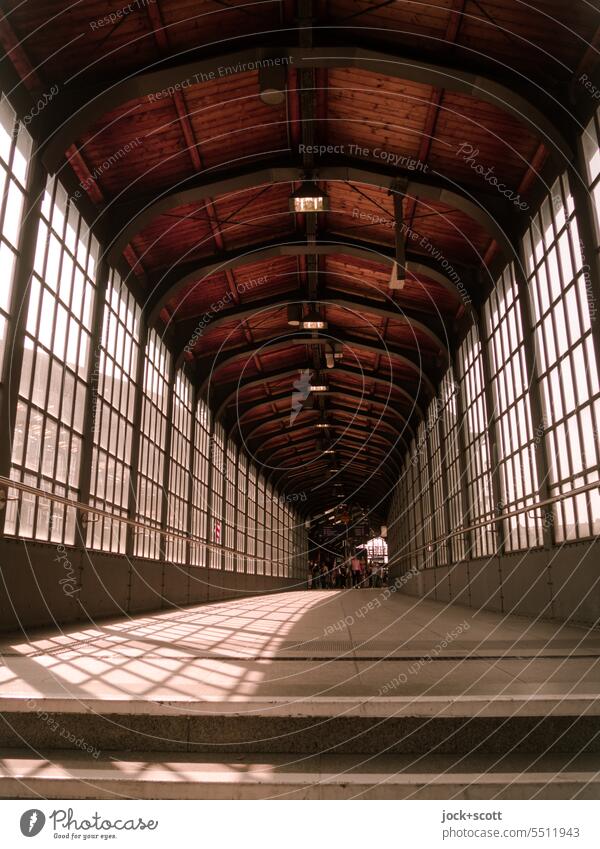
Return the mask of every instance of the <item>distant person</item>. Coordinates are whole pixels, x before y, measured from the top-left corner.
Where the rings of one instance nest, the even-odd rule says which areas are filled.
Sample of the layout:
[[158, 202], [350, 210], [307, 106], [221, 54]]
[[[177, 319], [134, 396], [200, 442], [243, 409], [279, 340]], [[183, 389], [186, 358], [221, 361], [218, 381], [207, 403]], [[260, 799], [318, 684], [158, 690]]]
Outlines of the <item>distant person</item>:
[[358, 557], [354, 556], [351, 560], [352, 586], [356, 588], [360, 585], [362, 574], [362, 570], [361, 563]]
[[373, 564], [372, 586], [375, 588], [381, 588], [382, 584], [382, 573], [383, 565], [377, 562]]

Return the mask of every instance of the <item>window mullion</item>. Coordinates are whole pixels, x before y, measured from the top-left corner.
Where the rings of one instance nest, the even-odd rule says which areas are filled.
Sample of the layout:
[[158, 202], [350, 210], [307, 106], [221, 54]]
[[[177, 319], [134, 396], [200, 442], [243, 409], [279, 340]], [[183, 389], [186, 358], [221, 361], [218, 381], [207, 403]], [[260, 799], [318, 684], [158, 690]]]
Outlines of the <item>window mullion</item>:
[[[140, 475], [139, 459], [141, 439], [141, 423], [144, 394], [144, 383], [145, 353], [149, 336], [147, 319], [144, 313], [140, 322], [139, 343], [139, 351], [136, 370], [135, 383], [137, 393], [134, 402], [134, 408], [132, 426], [132, 434], [130, 480], [128, 500], [128, 519], [134, 519], [137, 511], [137, 494]], [[134, 555], [136, 535], [135, 530], [132, 526], [127, 526], [126, 551], [129, 558]]]
[[[83, 435], [79, 476], [79, 500], [83, 503], [89, 503], [91, 491], [91, 477], [92, 459], [94, 444], [94, 431], [93, 424], [96, 407], [99, 403], [97, 365], [97, 358], [102, 344], [103, 322], [107, 291], [109, 280], [110, 268], [104, 256], [99, 262], [96, 280], [96, 292], [92, 316], [88, 364], [86, 379], [87, 392], [82, 431]], [[77, 522], [80, 544], [85, 547], [87, 535], [86, 528]]]
[[[486, 404], [487, 419], [485, 426], [487, 430], [489, 450], [490, 474], [495, 513], [502, 502], [502, 493], [499, 462], [500, 453], [498, 449], [497, 433], [500, 423], [496, 411], [493, 394], [492, 381], [492, 372], [489, 354], [490, 339], [488, 341], [486, 329], [480, 314], [477, 319], [479, 337], [481, 341], [480, 346], [485, 400]], [[500, 555], [505, 554], [505, 546], [506, 528], [500, 523], [495, 526], [496, 546], [496, 553]], [[503, 362], [508, 363], [508, 357]]]
[[0, 377], [3, 390], [0, 396], [1, 431], [3, 436], [0, 442], [0, 473], [6, 477], [10, 474], [12, 446], [14, 441], [19, 388], [19, 382], [15, 376], [21, 374], [23, 362], [25, 333], [28, 315], [27, 304], [29, 297], [37, 244], [37, 228], [34, 223], [41, 221], [41, 210], [46, 182], [46, 174], [41, 162], [37, 146], [34, 142], [27, 178], [26, 194], [22, 218], [23, 224], [20, 230], [9, 312], [12, 319], [8, 321], [5, 349], [11, 355], [3, 357], [3, 372]]
[[[524, 275], [525, 261], [523, 244], [520, 240], [517, 247], [517, 260], [514, 267], [523, 336], [523, 347], [526, 383], [529, 388], [534, 454], [536, 465], [539, 500], [545, 501], [550, 497], [549, 488], [549, 460], [545, 436], [547, 428], [543, 413], [543, 406], [541, 384], [535, 368], [536, 357], [534, 347], [534, 324], [527, 282]], [[547, 508], [542, 522], [542, 536], [544, 549], [549, 549], [552, 544], [552, 526], [553, 522], [551, 508]]]
[[594, 219], [591, 196], [587, 186], [584, 151], [581, 136], [577, 146], [577, 167], [569, 171], [569, 186], [572, 195], [578, 234], [580, 239], [583, 264], [582, 271], [586, 285], [589, 289], [595, 310], [590, 310], [591, 320], [591, 330], [597, 366], [600, 367], [600, 322], [596, 321], [594, 313], [600, 311], [600, 255], [596, 246], [596, 239]]

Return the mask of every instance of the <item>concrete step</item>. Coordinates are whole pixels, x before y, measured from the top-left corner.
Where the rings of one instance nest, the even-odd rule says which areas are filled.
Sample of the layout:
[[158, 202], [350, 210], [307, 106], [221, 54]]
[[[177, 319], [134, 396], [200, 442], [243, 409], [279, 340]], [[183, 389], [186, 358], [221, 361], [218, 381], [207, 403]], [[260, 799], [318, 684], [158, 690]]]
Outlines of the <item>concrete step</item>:
[[332, 754], [475, 754], [600, 752], [600, 700], [595, 695], [571, 697], [505, 698], [442, 697], [418, 701], [391, 697], [366, 700], [355, 698], [256, 699], [159, 702], [139, 699], [103, 700], [53, 699], [0, 699], [0, 748], [19, 748], [26, 744], [37, 749], [90, 749], [94, 751], [122, 751], [210, 753], [294, 753], [299, 755]]
[[599, 760], [597, 755], [526, 757], [518, 754], [502, 758], [468, 756], [461, 759], [428, 755], [416, 758], [389, 755], [372, 758], [338, 755], [325, 755], [300, 758], [292, 754], [233, 754], [224, 757], [204, 756], [166, 752], [162, 754], [139, 752], [129, 754], [105, 752], [97, 759], [83, 753], [50, 750], [35, 756], [27, 750], [0, 750], [0, 798], [111, 799], [133, 798], [144, 799], [441, 799], [596, 799], [600, 798]]

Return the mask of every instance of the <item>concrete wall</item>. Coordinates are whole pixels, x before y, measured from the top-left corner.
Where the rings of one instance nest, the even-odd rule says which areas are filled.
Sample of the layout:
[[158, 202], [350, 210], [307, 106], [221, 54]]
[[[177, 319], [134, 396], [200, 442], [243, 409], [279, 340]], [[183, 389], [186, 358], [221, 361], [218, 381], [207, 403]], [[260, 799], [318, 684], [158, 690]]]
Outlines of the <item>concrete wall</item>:
[[141, 559], [61, 547], [50, 544], [0, 539], [0, 631], [11, 631], [24, 628], [151, 611], [252, 594], [286, 590], [298, 586], [295, 580], [174, 565]]
[[[567, 544], [547, 550], [538, 550], [458, 563], [450, 567], [431, 568], [415, 573], [414, 577], [403, 581], [402, 591], [412, 595], [428, 597], [433, 600], [460, 604], [507, 613], [597, 625], [600, 620], [600, 541], [589, 541]], [[392, 566], [390, 570], [393, 579], [403, 574], [399, 566]]]

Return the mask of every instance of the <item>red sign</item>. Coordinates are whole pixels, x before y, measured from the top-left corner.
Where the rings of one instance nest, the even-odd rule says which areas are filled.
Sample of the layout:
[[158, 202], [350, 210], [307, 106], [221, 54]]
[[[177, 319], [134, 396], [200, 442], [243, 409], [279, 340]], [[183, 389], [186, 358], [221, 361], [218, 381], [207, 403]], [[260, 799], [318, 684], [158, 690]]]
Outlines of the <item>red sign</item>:
[[214, 528], [214, 541], [218, 543], [220, 543], [221, 535], [221, 524], [219, 521], [215, 521]]

